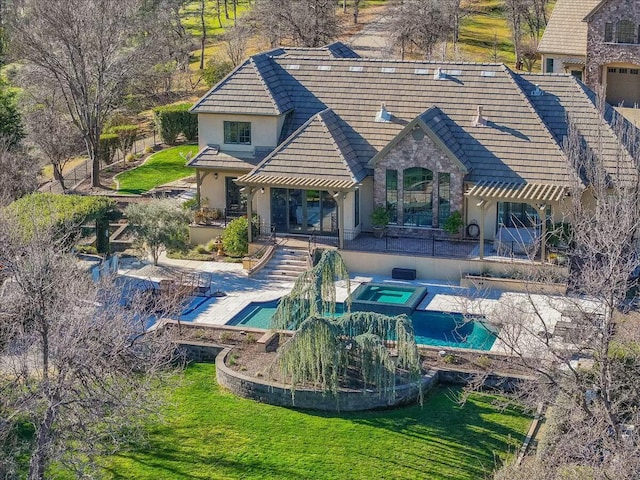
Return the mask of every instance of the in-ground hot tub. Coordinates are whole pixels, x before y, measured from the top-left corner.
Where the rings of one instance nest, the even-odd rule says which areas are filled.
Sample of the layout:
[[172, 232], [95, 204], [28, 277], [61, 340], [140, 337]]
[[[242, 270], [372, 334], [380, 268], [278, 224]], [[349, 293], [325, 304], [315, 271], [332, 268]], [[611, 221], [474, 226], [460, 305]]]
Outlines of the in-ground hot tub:
[[370, 311], [390, 315], [406, 314], [409, 315], [414, 312], [427, 293], [427, 287], [404, 285], [396, 285], [369, 283], [362, 283], [351, 295], [351, 311]]

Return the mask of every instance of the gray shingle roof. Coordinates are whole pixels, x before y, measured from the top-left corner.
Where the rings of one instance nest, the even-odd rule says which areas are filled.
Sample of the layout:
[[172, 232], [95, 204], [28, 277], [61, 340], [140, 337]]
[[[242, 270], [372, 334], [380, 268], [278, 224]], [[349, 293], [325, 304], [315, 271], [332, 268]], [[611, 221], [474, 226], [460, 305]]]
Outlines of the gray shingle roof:
[[218, 113], [280, 115], [290, 110], [293, 106], [287, 94], [280, 83], [279, 76], [275, 70], [276, 66], [271, 62], [269, 54], [259, 54], [250, 58], [234, 70], [231, 74], [216, 85], [202, 98], [197, 102], [190, 111], [194, 113]]
[[342, 121], [328, 108], [316, 114], [273, 151], [267, 158], [251, 172], [238, 181], [246, 183], [268, 183], [264, 180], [269, 178], [271, 183], [294, 185], [302, 179], [315, 182], [332, 181], [337, 188], [348, 188], [358, 183], [366, 176], [366, 172], [349, 143], [342, 129]]
[[205, 169], [234, 170], [246, 171], [252, 169], [258, 164], [270, 153], [272, 149], [264, 149], [256, 148], [252, 156], [238, 156], [241, 154], [245, 154], [245, 152], [240, 152], [236, 155], [219, 151], [218, 147], [207, 146], [200, 151], [187, 164], [187, 166]]
[[[271, 69], [261, 65], [261, 72], [269, 71], [268, 88], [289, 101], [291, 108], [285, 121], [281, 137], [284, 143], [251, 174], [263, 173], [324, 178], [330, 175], [355, 181], [365, 174], [367, 162], [399, 135], [408, 124], [424, 114], [423, 122], [469, 170], [468, 182], [497, 181], [517, 184], [528, 183], [565, 184], [567, 180], [567, 162], [561, 148], [564, 111], [589, 112], [583, 119], [585, 130], [594, 120], [594, 105], [584, 87], [569, 76], [517, 75], [503, 65], [423, 62], [359, 59], [326, 59], [263, 55], [256, 63], [271, 63]], [[209, 104], [213, 110], [227, 108], [230, 102], [248, 112], [264, 89], [261, 84], [245, 83], [246, 75], [240, 70], [222, 82], [234, 93], [232, 98], [212, 92], [199, 103]], [[375, 122], [375, 116], [383, 102], [391, 115], [391, 122]], [[483, 106], [487, 126], [475, 126], [474, 119], [479, 105]], [[541, 97], [529, 96], [537, 81], [548, 94]], [[439, 67], [444, 74], [440, 80], [433, 76]], [[554, 98], [562, 98], [561, 104], [549, 104]], [[345, 173], [345, 161], [351, 173]]]
[[319, 48], [295, 47], [281, 47], [281, 54], [287, 57], [318, 58], [324, 59], [333, 58], [360, 58], [360, 56], [348, 46], [341, 42], [335, 42]]
[[[568, 132], [570, 119], [579, 131], [585, 146], [605, 160], [608, 171], [623, 176], [635, 176], [636, 172], [630, 153], [633, 145], [627, 145], [625, 150], [620, 150], [620, 140], [616, 135], [617, 130], [636, 129], [610, 106], [605, 104], [605, 118], [608, 122], [601, 122], [596, 95], [573, 76], [532, 74], [520, 75], [518, 80], [524, 91], [534, 89], [537, 85], [545, 94], [531, 98], [532, 102], [559, 145], [564, 145]], [[621, 154], [625, 160], [620, 162]]]
[[584, 19], [600, 2], [600, 0], [557, 0], [557, 1], [547, 26], [538, 47], [538, 51], [542, 53], [551, 53], [573, 55], [586, 56], [587, 38], [587, 24]]

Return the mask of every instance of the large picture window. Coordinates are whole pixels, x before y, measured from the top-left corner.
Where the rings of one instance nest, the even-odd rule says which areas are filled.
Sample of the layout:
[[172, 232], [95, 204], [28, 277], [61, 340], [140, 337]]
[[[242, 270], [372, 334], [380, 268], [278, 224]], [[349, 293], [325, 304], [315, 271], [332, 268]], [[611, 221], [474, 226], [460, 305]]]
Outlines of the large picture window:
[[386, 207], [391, 215], [390, 223], [397, 224], [398, 198], [398, 174], [397, 170], [386, 170]]
[[441, 228], [443, 224], [449, 217], [451, 212], [450, 193], [450, 173], [438, 173], [438, 194], [439, 198], [438, 205], [438, 215], [439, 225]]
[[404, 225], [411, 226], [432, 226], [432, 205], [433, 173], [431, 170], [419, 167], [413, 167], [404, 170], [403, 189], [404, 187], [403, 198]]
[[224, 121], [224, 144], [232, 144], [251, 145], [251, 122]]

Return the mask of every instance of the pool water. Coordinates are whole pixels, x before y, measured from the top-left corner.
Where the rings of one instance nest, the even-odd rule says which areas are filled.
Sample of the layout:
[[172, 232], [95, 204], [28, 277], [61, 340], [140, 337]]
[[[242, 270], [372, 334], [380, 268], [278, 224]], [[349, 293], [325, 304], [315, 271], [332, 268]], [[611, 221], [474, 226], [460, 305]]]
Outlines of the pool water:
[[369, 283], [363, 283], [357, 287], [351, 295], [352, 311], [370, 311], [390, 315], [405, 314], [409, 315], [413, 313], [427, 293], [427, 288], [422, 286], [396, 285]]
[[381, 303], [405, 304], [409, 299], [415, 290], [411, 289], [397, 287], [381, 287], [373, 286], [364, 292], [358, 299], [361, 300], [371, 301]]
[[[473, 320], [465, 318], [462, 314], [432, 311], [416, 311], [409, 315], [412, 320], [417, 344], [444, 347], [467, 348], [481, 350], [490, 350], [496, 338], [496, 332], [490, 327], [485, 324], [483, 316]], [[269, 329], [271, 320], [277, 308], [278, 300], [264, 303], [252, 302], [236, 315], [227, 325], [233, 325]], [[343, 314], [343, 305], [339, 303], [336, 307], [336, 314]]]

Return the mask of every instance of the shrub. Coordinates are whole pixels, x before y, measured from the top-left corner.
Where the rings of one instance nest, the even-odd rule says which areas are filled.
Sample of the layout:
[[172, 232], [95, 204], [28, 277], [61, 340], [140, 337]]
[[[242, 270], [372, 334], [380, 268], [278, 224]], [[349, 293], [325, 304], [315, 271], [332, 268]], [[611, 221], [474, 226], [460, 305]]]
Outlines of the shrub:
[[119, 146], [119, 136], [114, 133], [105, 133], [100, 136], [99, 147], [99, 159], [106, 164], [111, 164], [114, 159]]
[[144, 153], [149, 154], [153, 153], [154, 151], [153, 147], [149, 146], [146, 146], [144, 149]]
[[491, 366], [491, 360], [488, 356], [484, 355], [482, 355], [476, 359], [476, 364], [481, 368], [485, 370], [488, 370]]
[[447, 219], [443, 223], [442, 227], [445, 231], [451, 235], [455, 235], [459, 234], [461, 229], [464, 225], [463, 219], [461, 213], [456, 210], [451, 213]]
[[222, 236], [224, 249], [229, 256], [236, 257], [242, 257], [248, 253], [248, 222], [246, 217], [240, 217], [230, 222], [224, 231]]
[[197, 253], [201, 254], [205, 254], [209, 253], [205, 245], [199, 244], [201, 245], [197, 245], [195, 249]]
[[227, 331], [224, 331], [220, 333], [220, 340], [222, 343], [226, 343], [230, 342], [233, 338], [233, 334], [231, 332]]
[[119, 147], [125, 156], [130, 152], [134, 145], [138, 133], [138, 129], [137, 125], [119, 125], [111, 127], [108, 131], [108, 133], [115, 134], [118, 136]]
[[186, 200], [182, 205], [182, 206], [185, 210], [194, 211], [198, 208], [198, 202], [196, 198], [191, 198], [193, 199]]
[[233, 64], [227, 61], [217, 62], [214, 60], [210, 60], [205, 68], [202, 73], [202, 77], [207, 85], [210, 87], [212, 87], [219, 82], [229, 73], [233, 70]]
[[254, 334], [248, 333], [244, 339], [244, 343], [248, 345], [255, 344], [257, 343], [257, 339]]
[[194, 141], [197, 137], [197, 116], [193, 115], [187, 111], [191, 108], [191, 104], [185, 103], [180, 104], [170, 105], [155, 108], [153, 111], [154, 115], [154, 121], [160, 136], [165, 143], [171, 145], [175, 144], [179, 134], [182, 133], [187, 141]]
[[135, 158], [137, 157], [133, 154], [130, 153], [126, 155], [125, 160], [125, 161], [129, 163], [134, 162], [135, 162], [137, 158]]

